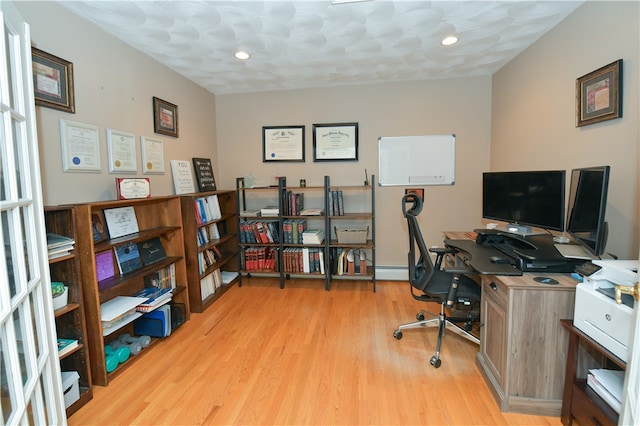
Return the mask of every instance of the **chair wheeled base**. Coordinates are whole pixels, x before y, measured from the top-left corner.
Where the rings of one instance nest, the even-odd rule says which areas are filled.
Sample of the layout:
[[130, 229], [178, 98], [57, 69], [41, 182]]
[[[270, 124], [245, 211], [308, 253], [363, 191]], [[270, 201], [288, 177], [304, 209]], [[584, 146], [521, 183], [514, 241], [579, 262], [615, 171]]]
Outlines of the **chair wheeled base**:
[[[435, 353], [430, 359], [430, 364], [436, 368], [441, 367], [440, 350], [442, 341], [446, 329], [450, 330], [457, 334], [478, 345], [481, 341], [474, 335], [470, 333], [472, 326], [472, 322], [477, 319], [470, 316], [462, 317], [450, 317], [446, 315], [445, 305], [441, 304], [440, 314], [437, 315], [432, 312], [422, 310], [415, 316], [418, 321], [399, 325], [392, 335], [399, 341], [403, 336], [402, 330], [417, 328], [423, 328], [438, 327], [438, 339]], [[458, 325], [458, 323], [464, 323], [464, 328]], [[425, 315], [433, 317], [425, 320]]]

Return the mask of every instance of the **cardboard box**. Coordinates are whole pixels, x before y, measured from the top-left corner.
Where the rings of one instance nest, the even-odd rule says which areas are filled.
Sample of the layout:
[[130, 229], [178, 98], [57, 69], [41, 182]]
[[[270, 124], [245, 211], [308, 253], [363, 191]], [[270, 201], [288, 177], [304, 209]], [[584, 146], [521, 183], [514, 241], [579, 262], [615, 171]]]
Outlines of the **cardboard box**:
[[66, 372], [61, 372], [62, 384], [64, 397], [65, 407], [66, 409], [79, 399], [79, 375], [77, 371], [68, 371]]
[[335, 228], [335, 230], [339, 245], [340, 244], [365, 244], [367, 240], [369, 227], [368, 229], [368, 225], [365, 229], [339, 229]]

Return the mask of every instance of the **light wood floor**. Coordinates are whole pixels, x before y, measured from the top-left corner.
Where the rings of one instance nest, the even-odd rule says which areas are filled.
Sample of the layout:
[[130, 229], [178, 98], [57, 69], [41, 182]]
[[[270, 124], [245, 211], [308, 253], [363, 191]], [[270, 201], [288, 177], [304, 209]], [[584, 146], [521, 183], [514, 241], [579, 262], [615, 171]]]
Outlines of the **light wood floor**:
[[446, 335], [442, 351], [442, 365], [438, 370], [428, 364], [435, 345], [435, 329], [405, 331], [402, 340], [393, 339], [392, 334], [398, 324], [412, 321], [425, 304], [412, 300], [407, 283], [378, 281], [377, 293], [372, 293], [370, 282], [335, 281], [331, 291], [326, 293], [320, 280], [289, 280], [285, 290], [279, 290], [277, 280], [254, 277], [231, 289], [203, 314], [193, 314], [191, 320], [164, 341], [154, 346], [138, 361], [111, 382], [108, 387], [96, 387], [93, 400], [69, 418], [69, 425], [162, 424], [179, 425], [430, 425], [560, 425], [560, 418], [501, 413], [474, 363], [477, 346], [451, 333]]

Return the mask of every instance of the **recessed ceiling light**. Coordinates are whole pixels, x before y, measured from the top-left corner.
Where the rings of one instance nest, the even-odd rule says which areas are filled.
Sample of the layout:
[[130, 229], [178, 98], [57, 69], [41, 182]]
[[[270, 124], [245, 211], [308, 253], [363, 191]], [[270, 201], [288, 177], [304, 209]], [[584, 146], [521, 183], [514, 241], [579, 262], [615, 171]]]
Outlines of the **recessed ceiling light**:
[[441, 43], [442, 45], [447, 46], [452, 45], [458, 42], [458, 38], [455, 36], [451, 35], [446, 37], [441, 41]]
[[234, 56], [238, 59], [241, 60], [246, 60], [250, 58], [250, 54], [244, 51], [237, 51]]

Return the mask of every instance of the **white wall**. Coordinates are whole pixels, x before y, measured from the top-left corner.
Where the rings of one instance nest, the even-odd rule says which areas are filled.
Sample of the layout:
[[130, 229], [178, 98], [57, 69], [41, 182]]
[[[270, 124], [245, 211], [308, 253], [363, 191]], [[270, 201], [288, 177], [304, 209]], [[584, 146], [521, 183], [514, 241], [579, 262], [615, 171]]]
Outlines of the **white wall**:
[[[378, 175], [377, 141], [380, 136], [406, 136], [440, 134], [456, 134], [456, 167], [455, 186], [425, 186], [426, 207], [420, 218], [422, 230], [428, 245], [442, 245], [442, 230], [467, 230], [480, 226], [480, 205], [481, 197], [479, 177], [489, 164], [490, 78], [476, 78], [318, 89], [313, 89], [216, 96], [216, 101], [221, 183], [226, 187], [235, 186], [235, 178], [252, 173], [259, 181], [268, 182], [275, 176], [286, 176], [288, 185], [297, 185], [300, 178], [305, 178], [308, 186], [323, 184], [323, 176], [328, 175], [334, 185], [361, 185], [364, 180], [364, 171]], [[378, 266], [392, 265], [405, 266], [408, 241], [406, 224], [401, 212], [401, 201], [405, 187], [378, 187], [376, 194], [376, 241]], [[359, 125], [359, 160], [355, 162], [313, 162], [312, 127], [314, 123], [331, 123], [356, 121]], [[262, 126], [306, 125], [306, 163], [262, 163]]]
[[[493, 76], [493, 90], [491, 170], [567, 169], [609, 164], [611, 169], [607, 214], [609, 233], [607, 250], [623, 258], [636, 258], [638, 251], [639, 219], [639, 158], [638, 141], [639, 119], [639, 61], [640, 43], [639, 14], [640, 4], [636, 2], [586, 2], [556, 27]], [[623, 77], [622, 82], [623, 118], [582, 127], [575, 127], [575, 82], [577, 78], [617, 60], [623, 58]]]
[[[364, 179], [364, 170], [377, 174], [377, 137], [388, 136], [452, 133], [457, 134], [456, 185], [426, 187], [426, 208], [421, 222], [428, 245], [442, 244], [441, 230], [466, 230], [482, 225], [480, 174], [484, 170], [565, 169], [603, 163], [613, 166], [608, 211], [611, 232], [608, 249], [625, 258], [638, 253], [638, 158], [639, 30], [637, 2], [587, 2], [491, 78], [476, 78], [215, 96], [76, 16], [54, 2], [18, 2], [17, 7], [31, 25], [34, 46], [75, 63], [76, 115], [37, 106], [45, 203], [54, 204], [115, 199], [115, 176], [107, 172], [105, 130], [110, 128], [153, 137], [152, 96], [157, 96], [179, 106], [180, 138], [160, 137], [165, 143], [166, 175], [150, 175], [153, 195], [173, 194], [169, 159], [213, 158], [218, 188], [235, 188], [235, 178], [250, 173], [266, 181], [274, 175], [286, 175], [291, 183], [306, 177], [308, 185], [320, 184], [325, 173], [336, 184], [360, 184]], [[574, 128], [574, 79], [619, 58], [624, 59], [624, 118], [581, 128]], [[100, 126], [102, 173], [62, 173], [58, 122], [60, 118]], [[378, 265], [406, 266], [406, 228], [399, 209], [403, 187], [383, 187], [377, 193]], [[360, 158], [358, 162], [313, 163], [311, 124], [356, 121], [360, 128]], [[306, 125], [306, 163], [261, 163], [261, 126], [300, 124]]]
[[[169, 163], [170, 159], [190, 160], [194, 157], [213, 158], [215, 167], [216, 155], [215, 104], [214, 95], [136, 50], [102, 31], [87, 21], [79, 18], [55, 2], [17, 2], [17, 7], [31, 27], [32, 45], [46, 52], [72, 62], [74, 67], [76, 113], [72, 114], [43, 107], [36, 107], [45, 204], [50, 205], [116, 199], [115, 177], [150, 177], [152, 195], [169, 195], [174, 193]], [[102, 171], [98, 173], [63, 173], [59, 125], [61, 119], [99, 126]], [[106, 135], [107, 128], [136, 134], [138, 174], [110, 174], [107, 162]], [[152, 99], [154, 95], [178, 106], [179, 138], [154, 134]], [[165, 175], [142, 175], [140, 136], [151, 137], [164, 141]]]

